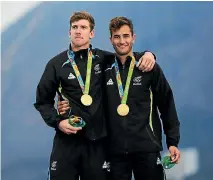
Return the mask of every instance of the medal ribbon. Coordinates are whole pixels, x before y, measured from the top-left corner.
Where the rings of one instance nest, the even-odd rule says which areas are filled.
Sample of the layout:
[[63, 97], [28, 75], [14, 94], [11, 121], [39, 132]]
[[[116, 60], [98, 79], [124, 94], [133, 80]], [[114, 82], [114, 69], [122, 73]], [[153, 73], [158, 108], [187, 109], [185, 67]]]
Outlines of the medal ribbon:
[[88, 51], [88, 57], [87, 66], [86, 79], [85, 86], [83, 81], [81, 75], [79, 71], [76, 63], [74, 59], [75, 55], [73, 51], [69, 51], [68, 49], [67, 53], [69, 60], [70, 61], [76, 75], [80, 86], [82, 90], [83, 94], [87, 94], [89, 93], [90, 83], [91, 76], [92, 62], [92, 56], [93, 58], [92, 52], [89, 48]]
[[133, 56], [131, 56], [132, 58], [129, 68], [128, 75], [127, 77], [124, 91], [123, 92], [123, 88], [120, 74], [119, 69], [118, 63], [116, 57], [115, 60], [115, 65], [116, 77], [118, 88], [119, 93], [121, 100], [121, 104], [126, 104], [129, 90], [129, 88], [132, 76], [134, 70], [135, 62], [135, 57]]

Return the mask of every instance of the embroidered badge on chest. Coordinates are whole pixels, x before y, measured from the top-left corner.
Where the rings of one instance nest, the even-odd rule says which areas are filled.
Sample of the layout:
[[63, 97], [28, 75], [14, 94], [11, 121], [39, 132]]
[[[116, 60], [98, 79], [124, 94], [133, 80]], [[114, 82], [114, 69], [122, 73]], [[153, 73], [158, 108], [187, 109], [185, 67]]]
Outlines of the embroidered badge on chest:
[[97, 74], [101, 73], [101, 69], [100, 64], [96, 64], [94, 67], [95, 74]]
[[138, 76], [134, 78], [133, 79], [133, 83], [134, 87], [136, 85], [142, 85], [142, 76]]

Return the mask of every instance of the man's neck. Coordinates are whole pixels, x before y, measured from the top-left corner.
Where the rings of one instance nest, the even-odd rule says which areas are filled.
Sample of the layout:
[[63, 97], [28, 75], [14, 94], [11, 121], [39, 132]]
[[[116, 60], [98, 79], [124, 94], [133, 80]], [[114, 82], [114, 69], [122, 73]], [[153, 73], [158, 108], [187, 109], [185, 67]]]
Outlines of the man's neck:
[[124, 55], [119, 55], [117, 54], [118, 57], [123, 65], [125, 64], [127, 56], [128, 57], [129, 56], [133, 56], [133, 52], [131, 50], [128, 54]]
[[71, 47], [73, 52], [76, 52], [83, 49], [88, 49], [90, 44], [89, 43], [82, 46], [76, 46], [71, 43]]

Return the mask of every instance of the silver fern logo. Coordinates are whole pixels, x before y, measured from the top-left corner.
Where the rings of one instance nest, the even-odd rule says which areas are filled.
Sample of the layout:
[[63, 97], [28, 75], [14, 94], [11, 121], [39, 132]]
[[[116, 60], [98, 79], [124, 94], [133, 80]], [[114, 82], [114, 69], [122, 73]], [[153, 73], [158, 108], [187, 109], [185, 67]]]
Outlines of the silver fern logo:
[[134, 78], [133, 81], [133, 85], [141, 85], [142, 83], [141, 84], [142, 78], [142, 76], [138, 76]]
[[101, 73], [101, 69], [100, 64], [96, 64], [94, 67], [95, 74], [97, 74]]

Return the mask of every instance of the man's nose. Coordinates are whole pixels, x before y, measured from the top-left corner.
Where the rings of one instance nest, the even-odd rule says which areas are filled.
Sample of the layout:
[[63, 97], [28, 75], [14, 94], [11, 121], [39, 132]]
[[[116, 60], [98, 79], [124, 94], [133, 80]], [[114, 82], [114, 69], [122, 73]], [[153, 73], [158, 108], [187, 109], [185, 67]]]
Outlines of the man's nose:
[[125, 43], [125, 40], [122, 36], [120, 39], [120, 43], [123, 44]]
[[80, 34], [81, 33], [81, 29], [79, 28], [77, 28], [76, 31], [77, 34]]

